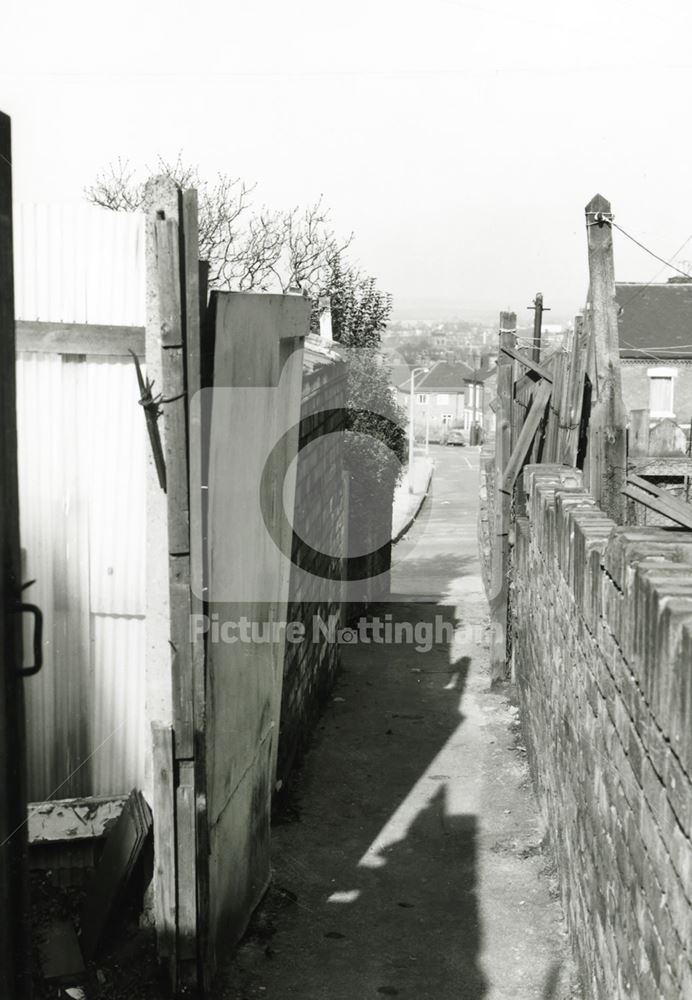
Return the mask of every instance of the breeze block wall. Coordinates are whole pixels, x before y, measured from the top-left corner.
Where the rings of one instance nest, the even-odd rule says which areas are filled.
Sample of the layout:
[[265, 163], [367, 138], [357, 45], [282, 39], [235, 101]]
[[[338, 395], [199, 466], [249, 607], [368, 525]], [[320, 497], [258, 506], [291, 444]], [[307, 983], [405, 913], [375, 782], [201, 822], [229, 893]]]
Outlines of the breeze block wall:
[[566, 914], [587, 997], [640, 999], [692, 997], [692, 848], [692, 533], [653, 527], [623, 528], [608, 520], [581, 484], [581, 472], [557, 466], [529, 466], [524, 472], [525, 514], [516, 519], [510, 596], [514, 668], [532, 774], [557, 859]]
[[[340, 572], [340, 561], [345, 545], [345, 502], [343, 478], [342, 436], [337, 433], [343, 429], [346, 397], [346, 367], [332, 351], [308, 343], [305, 348], [301, 416], [301, 433], [297, 469], [293, 551], [294, 572], [291, 579], [288, 621], [303, 622], [306, 634], [303, 642], [286, 642], [277, 771], [277, 779], [284, 787], [313, 733], [322, 705], [332, 689], [338, 667], [339, 646], [312, 627], [318, 617], [326, 624], [333, 615], [341, 626], [341, 603], [333, 600], [314, 600], [315, 592], [306, 595], [295, 564], [317, 575]], [[318, 558], [311, 548], [327, 555], [325, 559]]]

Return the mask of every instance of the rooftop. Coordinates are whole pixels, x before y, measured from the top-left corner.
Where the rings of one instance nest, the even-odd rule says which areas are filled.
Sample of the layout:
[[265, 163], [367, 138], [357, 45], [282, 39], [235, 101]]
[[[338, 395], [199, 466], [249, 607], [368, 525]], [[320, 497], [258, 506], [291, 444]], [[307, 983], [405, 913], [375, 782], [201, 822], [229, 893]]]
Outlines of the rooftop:
[[646, 284], [617, 282], [616, 287], [616, 299], [618, 306], [618, 329], [621, 356], [626, 358], [653, 357], [667, 360], [679, 358], [692, 358], [692, 282]]

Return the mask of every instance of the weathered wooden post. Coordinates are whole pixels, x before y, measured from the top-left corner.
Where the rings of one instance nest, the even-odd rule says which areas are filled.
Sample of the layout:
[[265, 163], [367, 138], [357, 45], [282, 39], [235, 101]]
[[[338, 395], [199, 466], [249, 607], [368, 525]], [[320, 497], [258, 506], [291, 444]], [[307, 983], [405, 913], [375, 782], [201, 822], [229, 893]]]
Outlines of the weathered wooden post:
[[497, 370], [497, 408], [496, 415], [494, 516], [490, 605], [491, 615], [491, 642], [490, 649], [491, 683], [497, 683], [505, 679], [507, 672], [507, 645], [506, 641], [509, 539], [511, 489], [503, 487], [504, 472], [511, 453], [513, 397], [513, 363], [511, 357], [503, 352], [503, 348], [515, 349], [516, 340], [516, 313], [502, 312], [500, 316], [499, 347]]
[[[634, 471], [631, 466], [632, 460], [645, 458], [649, 455], [650, 443], [650, 413], [648, 409], [640, 409], [629, 412], [630, 421], [627, 452], [628, 471]], [[646, 506], [629, 499], [626, 503], [627, 524], [646, 525]]]
[[569, 366], [568, 388], [564, 418], [564, 430], [559, 461], [568, 466], [573, 466], [577, 464], [584, 395], [587, 355], [586, 332], [583, 314], [576, 314], [574, 321], [574, 329]]
[[[542, 320], [544, 311], [550, 311], [549, 308], [544, 306], [544, 300], [542, 292], [538, 292], [530, 309], [534, 309], [534, 319], [532, 347], [530, 353], [532, 359], [536, 364], [540, 363], [542, 346]], [[543, 436], [541, 433], [535, 435], [534, 439], [531, 446], [531, 461], [536, 462], [540, 453]]]
[[202, 639], [191, 636], [191, 614], [201, 612], [200, 587], [192, 590], [192, 572], [201, 587], [202, 563], [202, 432], [199, 408], [189, 406], [201, 383], [200, 318], [201, 305], [197, 226], [197, 201], [195, 191], [181, 191], [169, 177], [151, 178], [145, 189], [147, 294], [146, 358], [148, 375], [162, 394], [160, 426], [166, 471], [164, 494], [150, 466], [147, 487], [147, 698], [152, 727], [151, 797], [154, 803], [154, 899], [159, 959], [167, 965], [173, 990], [196, 985], [202, 944], [198, 895], [203, 898], [205, 867], [199, 864], [198, 825], [203, 827], [204, 771], [197, 754], [204, 715], [204, 663]]
[[586, 207], [586, 219], [589, 267], [593, 370], [591, 376], [594, 400], [589, 427], [589, 487], [604, 512], [621, 525], [624, 521], [625, 503], [622, 492], [626, 479], [626, 414], [622, 398], [613, 249], [611, 204], [598, 193]]

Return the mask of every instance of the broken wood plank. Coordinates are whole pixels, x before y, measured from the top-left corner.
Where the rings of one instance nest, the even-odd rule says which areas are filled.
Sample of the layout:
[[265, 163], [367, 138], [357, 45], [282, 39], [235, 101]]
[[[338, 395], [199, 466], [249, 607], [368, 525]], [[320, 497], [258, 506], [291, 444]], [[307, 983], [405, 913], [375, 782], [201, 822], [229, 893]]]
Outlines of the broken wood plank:
[[552, 386], [546, 382], [541, 382], [536, 391], [528, 415], [519, 435], [515, 446], [504, 471], [501, 487], [503, 491], [511, 491], [530, 449], [552, 392]]
[[127, 797], [89, 797], [28, 803], [28, 834], [30, 844], [81, 840], [103, 837], [122, 812]]
[[[546, 371], [548, 380], [552, 381], [553, 375], [553, 363], [556, 355], [561, 349], [557, 348], [546, 354], [539, 366]], [[515, 384], [515, 392], [519, 392], [527, 387], [533, 386], [536, 380], [533, 372], [527, 372], [518, 379]]]
[[684, 456], [635, 456], [634, 458], [630, 457], [628, 461], [628, 472], [643, 476], [654, 478], [665, 477], [679, 477], [692, 476], [692, 457]]
[[529, 378], [533, 382], [543, 379], [546, 381], [552, 381], [552, 373], [546, 368], [518, 350], [507, 345], [500, 348], [501, 352], [519, 363], [528, 369]]
[[623, 495], [638, 502], [688, 529], [692, 529], [692, 506], [672, 496], [650, 482], [635, 475], [629, 475], [623, 491]]
[[133, 790], [116, 822], [108, 834], [104, 848], [87, 890], [82, 908], [80, 924], [81, 928], [80, 944], [85, 958], [90, 959], [94, 957], [104, 930], [140, 855], [151, 826], [151, 814], [139, 791]]

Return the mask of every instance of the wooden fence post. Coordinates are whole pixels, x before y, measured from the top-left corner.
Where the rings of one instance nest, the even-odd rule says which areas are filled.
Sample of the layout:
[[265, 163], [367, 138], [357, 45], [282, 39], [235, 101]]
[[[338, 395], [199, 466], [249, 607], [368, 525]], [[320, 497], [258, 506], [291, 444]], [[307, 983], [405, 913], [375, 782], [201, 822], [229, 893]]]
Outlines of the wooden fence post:
[[[627, 456], [628, 460], [628, 472], [632, 471], [629, 463], [630, 459], [643, 458], [649, 456], [650, 440], [650, 413], [648, 409], [640, 409], [630, 411], [630, 424], [628, 438]], [[626, 504], [627, 524], [645, 525], [647, 517], [645, 506], [628, 498]]]
[[[533, 343], [531, 355], [535, 363], [539, 363], [541, 359], [542, 343], [542, 319], [544, 311], [550, 311], [549, 308], [544, 306], [543, 294], [538, 292], [534, 300], [532, 307], [534, 311]], [[536, 462], [541, 451], [542, 433], [536, 433], [532, 442], [531, 449], [531, 461]]]
[[567, 367], [567, 355], [561, 347], [554, 357], [552, 370], [553, 374], [553, 390], [548, 410], [546, 432], [542, 458], [542, 462], [553, 463], [559, 462], [561, 435], [561, 419], [568, 372]]
[[569, 368], [568, 391], [566, 397], [566, 407], [564, 421], [564, 433], [561, 444], [560, 460], [562, 464], [573, 466], [577, 465], [584, 394], [587, 357], [586, 334], [583, 314], [576, 314], [574, 321], [574, 331]]
[[[162, 770], [153, 769], [154, 797], [159, 808], [158, 840], [155, 844], [155, 894], [157, 918], [162, 918], [161, 899], [174, 908], [175, 938], [173, 956], [167, 956], [173, 987], [197, 986], [200, 918], [197, 902], [200, 871], [197, 827], [206, 821], [203, 808], [203, 764], [197, 759], [198, 733], [203, 716], [204, 662], [202, 640], [191, 641], [191, 612], [201, 610], [201, 600], [193, 598], [191, 587], [191, 551], [194, 547], [195, 571], [201, 574], [202, 520], [201, 510], [202, 436], [197, 420], [198, 410], [190, 411], [189, 400], [201, 385], [200, 302], [196, 193], [180, 191], [170, 178], [155, 178], [147, 184], [145, 199], [147, 210], [147, 314], [146, 347], [147, 374], [163, 397], [160, 422], [166, 466], [166, 494], [150, 476], [148, 484], [147, 554], [148, 578], [147, 637], [153, 675], [148, 689], [152, 694], [150, 721], [173, 726], [174, 779], [162, 786]], [[163, 851], [167, 866], [174, 865], [175, 896], [171, 904], [167, 874], [156, 861], [157, 853]], [[170, 947], [170, 933], [163, 927], [163, 946]], [[173, 857], [164, 841], [175, 844]]]
[[155, 848], [154, 867], [155, 888], [154, 906], [158, 961], [166, 964], [173, 992], [177, 987], [177, 916], [176, 891], [175, 800], [175, 772], [172, 727], [156, 723], [151, 724], [153, 755], [153, 792], [152, 811]]
[[592, 493], [606, 514], [619, 524], [624, 522], [625, 502], [622, 492], [626, 479], [626, 415], [622, 399], [613, 250], [611, 204], [603, 197], [597, 194], [586, 207], [586, 218], [590, 287], [591, 327], [592, 335], [594, 376], [592, 380], [595, 404], [592, 408], [589, 430], [589, 485]]
[[516, 341], [516, 313], [502, 312], [500, 317], [499, 350], [497, 369], [497, 401], [496, 422], [494, 519], [490, 607], [491, 613], [491, 641], [490, 650], [491, 684], [505, 680], [507, 673], [507, 612], [509, 537], [511, 498], [511, 491], [503, 487], [504, 472], [511, 453], [513, 400], [513, 363], [511, 358], [502, 352], [503, 347], [514, 349]]

